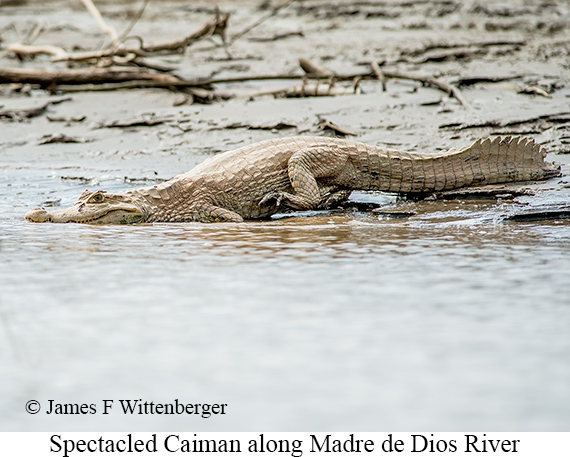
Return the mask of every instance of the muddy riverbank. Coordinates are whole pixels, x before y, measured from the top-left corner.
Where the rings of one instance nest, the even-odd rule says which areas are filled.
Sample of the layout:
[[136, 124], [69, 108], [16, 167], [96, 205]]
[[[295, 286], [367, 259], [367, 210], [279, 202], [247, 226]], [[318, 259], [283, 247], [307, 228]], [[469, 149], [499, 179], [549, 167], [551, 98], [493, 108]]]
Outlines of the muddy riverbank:
[[[570, 81], [570, 15], [566, 1], [413, 1], [295, 2], [272, 13], [278, 2], [150, 2], [129, 33], [153, 44], [177, 39], [200, 28], [216, 14], [214, 6], [229, 14], [224, 48], [219, 35], [193, 43], [183, 54], [145, 57], [146, 71], [172, 75], [184, 81], [218, 80], [190, 91], [164, 88], [108, 89], [16, 83], [0, 84], [0, 302], [3, 378], [0, 394], [1, 430], [347, 430], [568, 430], [570, 367], [564, 361], [570, 347], [568, 285], [570, 226], [567, 219], [508, 222], [504, 217], [526, 209], [566, 208], [570, 197]], [[356, 140], [405, 150], [430, 152], [470, 144], [476, 137], [525, 134], [539, 141], [563, 172], [560, 178], [503, 189], [496, 198], [408, 202], [391, 195], [355, 193], [353, 208], [243, 224], [165, 224], [119, 227], [29, 224], [22, 217], [29, 208], [71, 205], [85, 188], [115, 190], [157, 183], [185, 171], [212, 155], [263, 139], [297, 135], [339, 135], [343, 131]], [[70, 53], [104, 49], [109, 40], [79, 2], [0, 2], [0, 68], [57, 70], [82, 69], [86, 66], [54, 61], [50, 55], [16, 56], [8, 49], [43, 24], [30, 45], [54, 45]], [[209, 419], [161, 417], [27, 415], [23, 410], [27, 400], [79, 403], [123, 398], [229, 404], [228, 415]], [[334, 86], [347, 94], [330, 97], [275, 97], [269, 93], [303, 86], [300, 57], [337, 75]], [[96, 2], [107, 23], [121, 33], [138, 14], [140, 2]], [[437, 87], [414, 80], [388, 77], [385, 92], [370, 68], [373, 61], [384, 71], [434, 78], [460, 90], [467, 106]], [[266, 16], [263, 22], [238, 38], [239, 34]], [[365, 202], [375, 203], [377, 212], [365, 210]], [[364, 74], [356, 81], [341, 76]], [[283, 79], [255, 78], [282, 75]]]

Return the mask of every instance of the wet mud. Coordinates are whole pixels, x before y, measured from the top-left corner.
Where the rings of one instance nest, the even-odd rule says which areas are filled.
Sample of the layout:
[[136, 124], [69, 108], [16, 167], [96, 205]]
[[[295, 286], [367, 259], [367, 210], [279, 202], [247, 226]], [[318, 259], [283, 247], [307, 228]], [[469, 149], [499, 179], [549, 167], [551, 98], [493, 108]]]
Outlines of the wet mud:
[[[568, 430], [570, 394], [568, 311], [570, 164], [570, 8], [565, 1], [296, 1], [151, 1], [138, 18], [142, 2], [95, 2], [106, 22], [122, 34], [132, 24], [127, 45], [170, 43], [196, 31], [216, 17], [216, 7], [229, 15], [223, 38], [214, 32], [192, 43], [183, 52], [100, 60], [102, 73], [115, 66], [160, 75], [155, 85], [129, 81], [97, 83], [4, 81], [0, 86], [0, 304], [3, 380], [0, 390], [1, 430], [188, 430], [456, 430]], [[32, 207], [58, 208], [71, 205], [86, 188], [115, 191], [162, 182], [219, 153], [265, 139], [296, 135], [335, 135], [409, 151], [435, 152], [472, 143], [476, 138], [497, 135], [528, 135], [544, 145], [549, 160], [561, 165], [562, 176], [546, 181], [425, 195], [420, 199], [376, 193], [354, 192], [350, 202], [337, 210], [278, 214], [270, 220], [233, 224], [146, 224], [123, 227], [27, 223], [23, 215]], [[93, 63], [54, 61], [54, 56], [11, 51], [13, 43], [58, 47], [67, 54], [108, 50], [109, 40], [78, 1], [0, 1], [0, 69], [59, 71], [91, 69]], [[23, 412], [32, 391], [38, 400], [93, 401], [123, 395], [157, 401], [216, 401], [230, 404], [230, 415], [208, 421], [181, 422], [171, 417], [31, 417]]]

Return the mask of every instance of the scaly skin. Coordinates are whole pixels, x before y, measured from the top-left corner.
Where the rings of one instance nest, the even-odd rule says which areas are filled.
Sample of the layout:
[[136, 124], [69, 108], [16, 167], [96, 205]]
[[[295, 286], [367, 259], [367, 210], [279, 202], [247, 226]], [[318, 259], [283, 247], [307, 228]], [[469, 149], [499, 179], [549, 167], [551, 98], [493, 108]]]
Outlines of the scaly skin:
[[152, 222], [224, 221], [241, 222], [245, 219], [266, 218], [284, 207], [301, 210], [328, 207], [347, 199], [352, 190], [375, 190], [400, 193], [426, 193], [476, 185], [546, 179], [560, 174], [559, 170], [544, 161], [545, 154], [541, 146], [530, 139], [518, 137], [479, 139], [469, 147], [431, 154], [427, 153], [409, 153], [346, 140], [320, 137], [295, 137], [267, 140], [210, 158], [191, 170], [159, 185], [113, 194], [101, 191], [83, 193], [76, 204], [66, 209], [52, 211], [36, 208], [26, 213], [26, 219], [33, 222], [123, 223]]

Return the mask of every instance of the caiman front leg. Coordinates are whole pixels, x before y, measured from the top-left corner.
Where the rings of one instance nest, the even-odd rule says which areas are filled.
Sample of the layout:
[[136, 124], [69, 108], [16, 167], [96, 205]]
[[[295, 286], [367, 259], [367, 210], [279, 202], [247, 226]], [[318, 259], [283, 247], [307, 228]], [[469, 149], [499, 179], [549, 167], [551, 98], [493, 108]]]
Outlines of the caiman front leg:
[[184, 222], [201, 222], [205, 223], [210, 222], [244, 222], [243, 217], [237, 213], [227, 209], [211, 204], [205, 204], [196, 208], [188, 215], [184, 217]]
[[263, 206], [273, 204], [277, 206], [285, 206], [298, 210], [307, 210], [314, 209], [325, 203], [336, 194], [335, 199], [344, 195], [336, 191], [323, 199], [322, 195], [327, 192], [321, 192], [316, 178], [331, 178], [339, 171], [346, 162], [348, 155], [335, 151], [301, 150], [292, 155], [288, 163], [288, 173], [291, 185], [296, 194], [276, 190], [270, 192], [263, 197], [259, 204]]

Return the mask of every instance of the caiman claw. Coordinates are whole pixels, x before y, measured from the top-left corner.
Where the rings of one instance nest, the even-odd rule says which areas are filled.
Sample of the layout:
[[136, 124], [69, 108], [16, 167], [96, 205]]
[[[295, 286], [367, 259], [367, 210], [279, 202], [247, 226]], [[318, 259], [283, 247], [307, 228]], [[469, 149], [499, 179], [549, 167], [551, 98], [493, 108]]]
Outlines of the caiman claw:
[[261, 206], [273, 206], [280, 207], [281, 204], [283, 199], [283, 195], [281, 192], [277, 191], [272, 191], [268, 193], [260, 200], [260, 201], [258, 205]]

